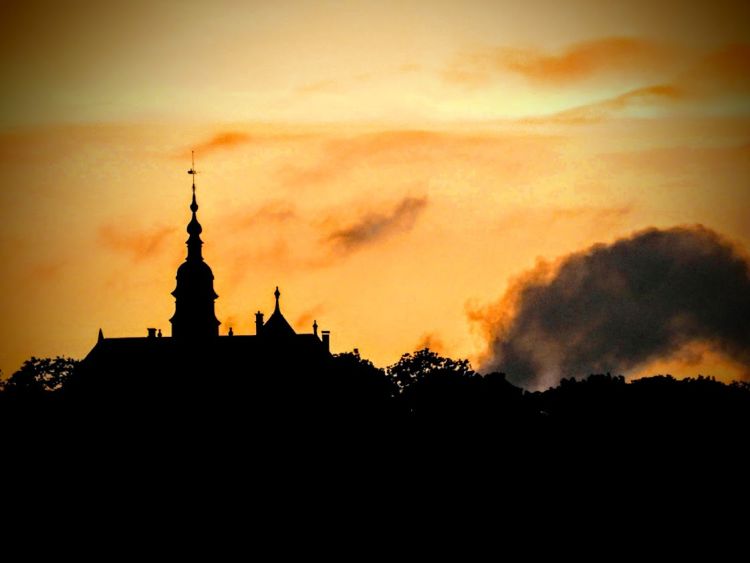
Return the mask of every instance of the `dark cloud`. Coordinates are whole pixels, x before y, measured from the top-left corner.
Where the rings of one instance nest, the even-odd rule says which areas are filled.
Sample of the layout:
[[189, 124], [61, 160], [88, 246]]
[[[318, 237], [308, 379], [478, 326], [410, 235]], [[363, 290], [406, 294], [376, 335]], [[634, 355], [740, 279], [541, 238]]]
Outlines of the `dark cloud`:
[[739, 249], [716, 233], [701, 226], [664, 230], [650, 229], [608, 245], [597, 245], [584, 252], [565, 257], [555, 266], [542, 264], [516, 281], [499, 303], [480, 311], [471, 311], [469, 316], [483, 324], [489, 340], [489, 349], [481, 369], [505, 371], [513, 382], [532, 388], [540, 388], [556, 384], [562, 377], [581, 376], [596, 372], [624, 373], [652, 361], [672, 357], [691, 344], [701, 344], [742, 365], [750, 365], [750, 262]]
[[325, 238], [338, 251], [347, 253], [375, 242], [396, 232], [401, 232], [410, 230], [427, 205], [428, 201], [426, 197], [406, 197], [397, 204], [394, 208], [387, 212], [371, 212], [358, 219], [355, 223], [343, 228], [334, 230]]

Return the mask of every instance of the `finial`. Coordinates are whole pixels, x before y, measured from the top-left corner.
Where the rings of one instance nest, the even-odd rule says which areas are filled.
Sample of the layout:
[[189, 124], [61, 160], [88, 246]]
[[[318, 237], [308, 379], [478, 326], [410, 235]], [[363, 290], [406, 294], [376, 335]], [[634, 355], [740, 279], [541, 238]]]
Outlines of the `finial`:
[[313, 327], [314, 335], [317, 336], [318, 330], [318, 325], [316, 320], [314, 320]]
[[194, 160], [194, 150], [191, 150], [191, 159], [192, 165], [190, 169], [188, 170], [188, 174], [194, 175], [193, 176], [193, 184], [194, 182], [194, 176], [198, 173], [195, 169]]
[[195, 176], [197, 173], [196, 169], [195, 171], [194, 156], [194, 150], [191, 150], [191, 159], [192, 165], [190, 169], [188, 170], [188, 174], [192, 175], [192, 188], [194, 194], [195, 192]]
[[275, 310], [278, 311], [279, 311], [279, 299], [281, 294], [280, 293], [279, 288], [277, 285], [274, 294], [276, 301]]
[[104, 337], [102, 329], [100, 327], [98, 335], [98, 342], [100, 342], [104, 340]]
[[188, 250], [188, 260], [197, 260], [202, 261], [201, 248], [202, 242], [200, 238], [202, 228], [197, 218], [197, 212], [199, 208], [196, 198], [195, 187], [195, 176], [198, 172], [195, 170], [194, 161], [194, 151], [191, 151], [193, 165], [187, 172], [193, 176], [192, 191], [192, 200], [190, 205], [190, 209], [192, 213], [192, 218], [187, 227], [187, 231], [190, 236], [187, 242]]

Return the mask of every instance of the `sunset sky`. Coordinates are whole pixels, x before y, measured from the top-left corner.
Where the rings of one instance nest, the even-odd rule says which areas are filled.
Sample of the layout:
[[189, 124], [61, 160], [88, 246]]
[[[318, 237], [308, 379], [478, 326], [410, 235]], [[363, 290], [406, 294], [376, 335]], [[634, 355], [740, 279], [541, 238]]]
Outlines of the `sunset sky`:
[[[530, 270], [601, 243], [608, 244], [646, 228], [701, 224], [722, 235], [742, 254], [750, 249], [750, 4], [746, 1], [427, 1], [216, 1], [208, 2], [4, 2], [0, 22], [0, 162], [3, 177], [0, 192], [0, 369], [7, 378], [28, 356], [86, 356], [101, 326], [106, 337], [143, 336], [152, 325], [169, 334], [176, 268], [184, 259], [190, 197], [190, 150], [195, 149], [204, 256], [214, 273], [221, 333], [253, 334], [254, 311], [272, 312], [274, 287], [280, 285], [283, 313], [298, 331], [310, 332], [313, 319], [331, 332], [334, 353], [355, 349], [381, 367], [424, 345], [480, 367], [489, 341], [484, 312], [497, 309], [508, 289]], [[707, 341], [693, 341], [669, 356], [653, 358], [625, 372], [629, 376], [668, 371], [680, 376], [707, 372], [723, 379], [747, 377], [750, 371]]]

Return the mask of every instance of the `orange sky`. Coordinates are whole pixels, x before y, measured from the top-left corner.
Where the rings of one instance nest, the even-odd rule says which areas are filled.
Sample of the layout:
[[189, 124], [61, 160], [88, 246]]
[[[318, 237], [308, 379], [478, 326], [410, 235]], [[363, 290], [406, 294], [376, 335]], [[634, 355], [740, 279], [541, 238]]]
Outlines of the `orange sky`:
[[[29, 356], [85, 356], [101, 326], [107, 336], [144, 335], [147, 325], [169, 330], [176, 267], [184, 258], [189, 199], [190, 148], [195, 148], [205, 256], [214, 272], [221, 332], [250, 333], [255, 310], [271, 311], [274, 286], [281, 285], [283, 311], [296, 328], [307, 331], [314, 318], [332, 333], [333, 351], [359, 350], [381, 366], [426, 343], [450, 356], [478, 359], [486, 343], [466, 312], [499, 300], [510, 281], [542, 259], [550, 259], [648, 227], [702, 223], [750, 249], [750, 7], [746, 2], [701, 3], [638, 1], [603, 7], [591, 0], [571, 2], [136, 2], [120, 7], [93, 2], [8, 4], [0, 26], [0, 159], [4, 186], [0, 193], [0, 257], [4, 266], [0, 290], [0, 368], [7, 377]], [[670, 358], [642, 369], [713, 373], [727, 379], [743, 370], [708, 352], [688, 360]]]

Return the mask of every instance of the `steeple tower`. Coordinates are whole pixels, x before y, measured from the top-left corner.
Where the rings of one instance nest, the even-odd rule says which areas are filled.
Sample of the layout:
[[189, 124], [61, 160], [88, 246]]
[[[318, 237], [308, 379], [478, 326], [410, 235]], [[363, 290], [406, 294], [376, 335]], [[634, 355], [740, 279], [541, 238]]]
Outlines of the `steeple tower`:
[[193, 159], [193, 167], [187, 172], [193, 176], [192, 189], [192, 201], [190, 207], [192, 217], [187, 227], [189, 237], [186, 243], [188, 248], [186, 261], [178, 268], [176, 278], [177, 282], [176, 289], [171, 293], [175, 298], [175, 313], [170, 320], [172, 327], [172, 336], [176, 338], [195, 339], [208, 338], [218, 336], [218, 328], [220, 324], [215, 315], [214, 302], [218, 296], [213, 289], [213, 274], [210, 267], [204, 261], [202, 255], [203, 242], [200, 237], [202, 228], [197, 218], [198, 205], [196, 200], [195, 169]]

